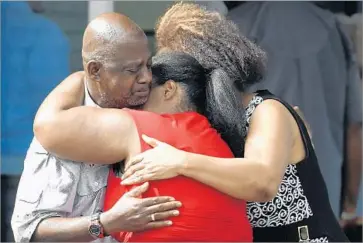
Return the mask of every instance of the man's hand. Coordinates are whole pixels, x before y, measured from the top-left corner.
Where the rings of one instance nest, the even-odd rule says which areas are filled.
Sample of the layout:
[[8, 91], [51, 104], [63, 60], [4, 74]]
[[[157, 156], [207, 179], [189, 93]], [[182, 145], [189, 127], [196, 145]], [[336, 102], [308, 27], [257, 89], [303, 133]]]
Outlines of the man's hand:
[[116, 204], [108, 211], [102, 214], [100, 220], [104, 228], [105, 232], [109, 234], [122, 231], [129, 232], [135, 232], [164, 227], [172, 225], [172, 221], [168, 220], [170, 217], [179, 215], [179, 211], [177, 210], [182, 204], [171, 197], [161, 196], [162, 197], [142, 198], [144, 199], [137, 198], [147, 191], [149, 184], [145, 183], [140, 186], [134, 188], [130, 191], [122, 196]]

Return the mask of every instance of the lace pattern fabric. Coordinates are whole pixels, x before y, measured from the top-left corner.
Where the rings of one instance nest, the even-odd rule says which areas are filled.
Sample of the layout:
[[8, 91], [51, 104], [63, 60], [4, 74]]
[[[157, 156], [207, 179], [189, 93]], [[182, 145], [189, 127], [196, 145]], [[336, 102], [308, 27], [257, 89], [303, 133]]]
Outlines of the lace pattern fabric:
[[[285, 173], [277, 194], [275, 198], [268, 202], [259, 203], [255, 202], [251, 202], [247, 204], [247, 211], [250, 222], [253, 227], [275, 227], [292, 224], [313, 216], [313, 213], [306, 196], [305, 197], [301, 182], [298, 175], [296, 165], [287, 165]], [[263, 98], [259, 96], [255, 96], [250, 102], [246, 110], [247, 126], [248, 127], [250, 120], [252, 114], [258, 105], [263, 102]]]

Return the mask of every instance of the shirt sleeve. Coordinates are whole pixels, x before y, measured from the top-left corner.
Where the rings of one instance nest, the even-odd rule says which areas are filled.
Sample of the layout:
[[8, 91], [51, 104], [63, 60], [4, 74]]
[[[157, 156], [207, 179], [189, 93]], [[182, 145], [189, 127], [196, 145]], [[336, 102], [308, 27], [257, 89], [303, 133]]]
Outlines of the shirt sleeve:
[[14, 238], [16, 242], [29, 242], [31, 239], [37, 227], [42, 220], [53, 217], [65, 217], [72, 212], [78, 183], [80, 176], [80, 163], [62, 160], [50, 154], [34, 139], [29, 149], [24, 162], [24, 169], [20, 180], [16, 197], [14, 210], [11, 221], [12, 230], [14, 234]]

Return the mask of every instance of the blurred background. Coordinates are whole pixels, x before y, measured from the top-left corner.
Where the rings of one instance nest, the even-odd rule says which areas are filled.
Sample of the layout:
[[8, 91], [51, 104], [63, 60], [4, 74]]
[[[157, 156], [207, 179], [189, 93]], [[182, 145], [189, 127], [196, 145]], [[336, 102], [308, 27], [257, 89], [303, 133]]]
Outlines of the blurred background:
[[[269, 64], [266, 82], [261, 86], [266, 87], [292, 104], [300, 107], [312, 129], [314, 142], [320, 162], [325, 160], [321, 166], [331, 197], [331, 202], [339, 218], [341, 200], [341, 188], [345, 181], [340, 179], [341, 171], [344, 167], [347, 155], [347, 130], [350, 124], [361, 126], [361, 104], [353, 104], [361, 99], [361, 90], [354, 92], [358, 86], [350, 85], [351, 79], [358, 78], [361, 83], [362, 67], [362, 2], [335, 1], [331, 2], [252, 2], [224, 1], [204, 2], [197, 2], [228, 16], [238, 24], [242, 33], [255, 41], [265, 49], [272, 60]], [[1, 1], [1, 8], [1, 197], [1, 241], [14, 241], [12, 234], [10, 223], [18, 183], [23, 167], [23, 161], [33, 135], [32, 124], [36, 112], [43, 99], [59, 82], [73, 72], [82, 70], [81, 49], [83, 32], [89, 20], [103, 12], [120, 12], [127, 15], [143, 28], [149, 39], [150, 47], [155, 54], [154, 26], [157, 20], [174, 1], [45, 1], [13, 2]], [[362, 235], [361, 221], [356, 225], [347, 228], [348, 234], [355, 240]], [[335, 37], [327, 30], [335, 24], [335, 19], [339, 25], [339, 31], [343, 31], [342, 35]], [[289, 73], [284, 73], [290, 60], [299, 62], [299, 70], [289, 70]], [[325, 48], [333, 53], [335, 48], [344, 50], [345, 55], [338, 55], [329, 56]], [[309, 67], [300, 58], [310, 63], [309, 55], [319, 66], [315, 68]], [[361, 199], [358, 204], [357, 216], [361, 216]], [[344, 114], [335, 114], [338, 106], [342, 108]], [[339, 121], [338, 116], [344, 116], [344, 122]], [[317, 97], [312, 104], [311, 97]], [[342, 65], [346, 60], [349, 65]], [[318, 97], [326, 97], [320, 101]]]

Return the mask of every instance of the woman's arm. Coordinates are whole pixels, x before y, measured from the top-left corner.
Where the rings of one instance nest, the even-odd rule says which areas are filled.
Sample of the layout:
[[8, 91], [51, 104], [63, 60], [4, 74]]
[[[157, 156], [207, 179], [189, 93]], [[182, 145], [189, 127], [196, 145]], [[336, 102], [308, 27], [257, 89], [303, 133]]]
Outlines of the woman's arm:
[[253, 114], [245, 147], [245, 158], [236, 158], [230, 159], [213, 157], [185, 152], [174, 148], [168, 145], [146, 137], [143, 139], [155, 148], [136, 156], [129, 164], [124, 175], [124, 184], [132, 184], [150, 180], [169, 178], [179, 174], [192, 178], [215, 188], [220, 191], [237, 198], [252, 201], [269, 201], [276, 195], [287, 165], [291, 159], [293, 143], [293, 125], [297, 126], [288, 110], [283, 105], [276, 101], [268, 100], [259, 105]]
[[215, 158], [212, 157], [204, 158], [196, 154], [189, 154], [186, 160], [190, 161], [182, 171], [183, 175], [194, 178], [214, 187], [220, 187], [221, 190], [238, 198], [253, 201], [268, 201], [275, 197], [287, 166], [290, 161], [293, 144], [293, 130], [291, 122], [291, 115], [287, 109], [277, 101], [267, 100], [257, 107], [252, 116], [245, 147], [245, 153], [244, 158], [227, 159]]
[[105, 109], [81, 106], [84, 101], [84, 72], [78, 72], [71, 75], [67, 78], [52, 91], [44, 101], [38, 111], [34, 123], [34, 134], [38, 140], [46, 150], [62, 158], [77, 161], [90, 163], [109, 164], [118, 162], [126, 158], [128, 153], [128, 148], [137, 135], [137, 131], [132, 118], [126, 112], [116, 109]]

